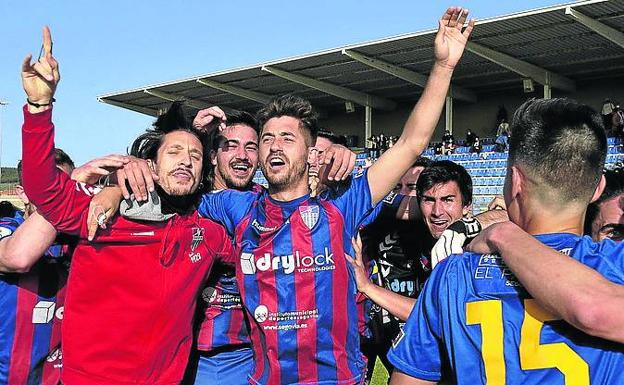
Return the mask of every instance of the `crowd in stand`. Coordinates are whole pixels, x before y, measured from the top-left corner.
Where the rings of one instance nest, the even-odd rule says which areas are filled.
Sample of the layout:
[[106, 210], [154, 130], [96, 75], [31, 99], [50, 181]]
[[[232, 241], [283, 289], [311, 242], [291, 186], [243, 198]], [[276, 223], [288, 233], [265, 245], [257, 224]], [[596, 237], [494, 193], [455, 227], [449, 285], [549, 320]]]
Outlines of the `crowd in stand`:
[[[22, 135], [23, 158], [19, 166], [20, 196], [27, 209], [0, 220], [0, 325], [0, 383], [91, 384], [363, 384], [369, 381], [377, 357], [392, 374], [391, 384], [429, 384], [452, 381], [459, 384], [624, 383], [624, 242], [624, 186], [621, 168], [603, 173], [608, 146], [602, 117], [590, 107], [569, 99], [531, 99], [520, 106], [509, 123], [501, 118], [496, 143], [498, 151], [508, 151], [504, 195], [495, 198], [484, 212], [472, 216], [473, 182], [467, 170], [456, 162], [423, 158], [438, 122], [453, 75], [474, 25], [463, 8], [451, 7], [442, 15], [435, 41], [434, 63], [424, 91], [397, 138], [376, 137], [371, 162], [354, 176], [356, 157], [330, 129], [319, 129], [317, 114], [307, 99], [283, 94], [266, 103], [255, 116], [244, 112], [227, 114], [216, 105], [191, 115], [177, 101], [131, 144], [129, 154], [104, 156], [75, 169], [72, 160], [54, 145], [53, 102], [60, 76], [49, 29], [44, 29], [43, 56], [33, 63], [29, 56], [22, 65], [22, 82], [26, 97]], [[441, 153], [451, 154], [457, 146], [451, 133], [445, 132]], [[479, 138], [468, 130], [465, 144], [477, 153], [483, 150]], [[251, 181], [259, 167], [266, 178], [267, 187]]]

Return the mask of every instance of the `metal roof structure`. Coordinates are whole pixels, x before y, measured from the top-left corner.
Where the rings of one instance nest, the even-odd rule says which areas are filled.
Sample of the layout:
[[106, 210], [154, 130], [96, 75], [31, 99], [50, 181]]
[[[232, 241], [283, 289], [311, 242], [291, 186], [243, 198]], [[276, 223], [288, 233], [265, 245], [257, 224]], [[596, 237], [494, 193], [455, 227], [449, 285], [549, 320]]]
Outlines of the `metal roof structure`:
[[[212, 105], [241, 110], [254, 111], [274, 95], [293, 93], [308, 99], [318, 108], [324, 111], [344, 111], [346, 102], [367, 106], [367, 110], [393, 110], [398, 103], [413, 103], [420, 95], [433, 61], [433, 42], [436, 30], [427, 30], [275, 61], [234, 69], [98, 96], [102, 102], [154, 116], [172, 101], [182, 99], [191, 107], [202, 108]], [[470, 102], [477, 102], [480, 94], [516, 87], [520, 89], [523, 79], [531, 79], [536, 83], [545, 85], [545, 97], [549, 97], [551, 88], [573, 92], [578, 81], [621, 76], [624, 62], [624, 0], [595, 0], [576, 2], [532, 10], [478, 21], [461, 62], [454, 74], [451, 95], [454, 99]]]

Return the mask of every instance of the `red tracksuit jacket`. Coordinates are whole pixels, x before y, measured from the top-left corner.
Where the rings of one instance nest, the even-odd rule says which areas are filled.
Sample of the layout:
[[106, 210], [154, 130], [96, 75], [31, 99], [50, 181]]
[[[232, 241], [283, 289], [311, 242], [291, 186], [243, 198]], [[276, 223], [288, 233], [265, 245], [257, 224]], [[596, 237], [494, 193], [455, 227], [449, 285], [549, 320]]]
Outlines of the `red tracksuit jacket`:
[[86, 218], [90, 198], [81, 187], [55, 167], [53, 150], [54, 146], [54, 127], [51, 121], [52, 110], [30, 115], [25, 106], [23, 133], [23, 164], [24, 186], [30, 199], [57, 230], [80, 235], [81, 240], [74, 253], [68, 282], [62, 333], [62, 343], [64, 363], [62, 380], [65, 385], [84, 384], [177, 384], [182, 378], [192, 342], [192, 320], [199, 291], [216, 256], [231, 262], [231, 244], [224, 229], [212, 221], [199, 217], [196, 212], [188, 215], [176, 215], [165, 222], [137, 222], [118, 217], [90, 243], [86, 241]]

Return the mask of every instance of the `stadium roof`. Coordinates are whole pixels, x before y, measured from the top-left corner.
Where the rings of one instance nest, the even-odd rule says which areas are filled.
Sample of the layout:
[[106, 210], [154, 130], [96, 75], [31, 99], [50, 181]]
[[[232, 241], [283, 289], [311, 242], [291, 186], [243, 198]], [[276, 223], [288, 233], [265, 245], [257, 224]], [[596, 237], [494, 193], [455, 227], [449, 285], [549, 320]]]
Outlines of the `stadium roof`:
[[[187, 105], [196, 108], [217, 105], [228, 108], [253, 111], [274, 95], [293, 93], [309, 99], [315, 106], [326, 111], [344, 110], [347, 101], [381, 110], [392, 110], [399, 103], [416, 101], [432, 64], [435, 30], [427, 30], [244, 67], [98, 96], [102, 102], [154, 116], [172, 100], [185, 99]], [[523, 79], [530, 78], [536, 83], [567, 91], [573, 91], [578, 81], [619, 76], [624, 68], [624, 13], [624, 0], [595, 0], [576, 2], [532, 10], [478, 21], [461, 63], [454, 73], [452, 94], [457, 100], [477, 101], [480, 94], [511, 88], [521, 89]]]

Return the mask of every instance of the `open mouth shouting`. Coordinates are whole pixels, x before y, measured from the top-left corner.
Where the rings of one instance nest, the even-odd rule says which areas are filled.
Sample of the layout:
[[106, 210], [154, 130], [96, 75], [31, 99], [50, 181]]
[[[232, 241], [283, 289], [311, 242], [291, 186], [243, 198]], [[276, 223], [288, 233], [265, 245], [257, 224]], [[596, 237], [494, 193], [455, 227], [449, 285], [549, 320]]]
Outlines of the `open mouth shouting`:
[[249, 162], [243, 161], [236, 161], [231, 163], [230, 162], [230, 167], [232, 170], [234, 175], [241, 177], [245, 177], [246, 176], [251, 172], [252, 168], [251, 164]]
[[279, 172], [285, 168], [286, 164], [286, 162], [281, 156], [271, 155], [268, 159], [267, 163], [268, 167], [267, 167], [270, 171], [275, 173]]

